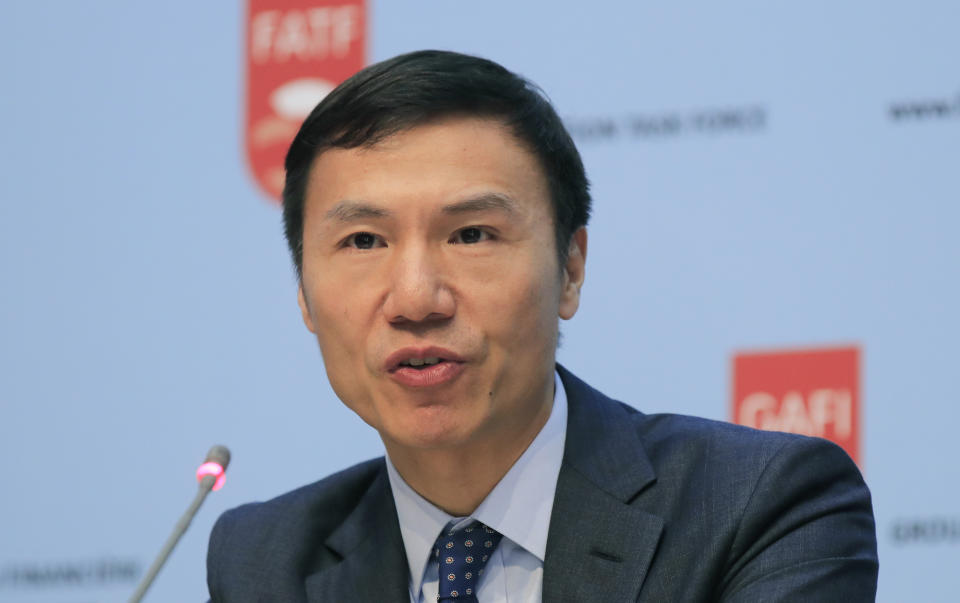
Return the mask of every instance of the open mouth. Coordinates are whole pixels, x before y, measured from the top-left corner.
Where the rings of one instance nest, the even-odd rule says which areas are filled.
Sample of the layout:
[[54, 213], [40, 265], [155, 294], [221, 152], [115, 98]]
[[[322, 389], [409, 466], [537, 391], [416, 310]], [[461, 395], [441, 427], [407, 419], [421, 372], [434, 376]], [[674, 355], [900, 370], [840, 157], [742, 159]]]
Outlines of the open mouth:
[[423, 370], [441, 363], [447, 362], [445, 359], [437, 357], [428, 357], [426, 358], [410, 358], [399, 363], [397, 368], [412, 368], [418, 370]]
[[435, 346], [417, 348], [410, 347], [398, 350], [387, 359], [385, 367], [392, 379], [401, 385], [414, 388], [435, 387], [453, 382], [465, 369], [468, 360], [449, 349]]

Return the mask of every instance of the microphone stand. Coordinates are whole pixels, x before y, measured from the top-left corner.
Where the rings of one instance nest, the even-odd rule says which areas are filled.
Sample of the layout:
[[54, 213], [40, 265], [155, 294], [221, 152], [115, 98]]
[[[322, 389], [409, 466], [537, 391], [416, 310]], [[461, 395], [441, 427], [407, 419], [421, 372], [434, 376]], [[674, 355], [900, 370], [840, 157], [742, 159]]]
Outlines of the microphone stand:
[[219, 489], [218, 480], [221, 480], [230, 459], [230, 452], [223, 446], [214, 446], [208, 454], [207, 461], [198, 469], [199, 486], [198, 491], [193, 501], [178, 521], [157, 557], [146, 573], [128, 603], [139, 603], [190, 524], [206, 497], [215, 486]]

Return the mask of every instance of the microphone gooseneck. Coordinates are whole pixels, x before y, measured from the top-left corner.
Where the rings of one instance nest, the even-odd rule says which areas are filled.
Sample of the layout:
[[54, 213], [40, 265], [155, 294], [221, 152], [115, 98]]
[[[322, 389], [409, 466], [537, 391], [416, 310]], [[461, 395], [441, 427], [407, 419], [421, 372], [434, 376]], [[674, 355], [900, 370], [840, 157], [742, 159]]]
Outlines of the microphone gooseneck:
[[221, 445], [215, 445], [210, 449], [204, 462], [197, 470], [197, 479], [199, 483], [198, 492], [188, 508], [178, 521], [157, 557], [144, 576], [133, 595], [129, 598], [129, 603], [139, 603], [172, 552], [174, 548], [188, 527], [204, 500], [211, 490], [217, 490], [222, 487], [225, 479], [225, 472], [231, 457], [229, 449]]

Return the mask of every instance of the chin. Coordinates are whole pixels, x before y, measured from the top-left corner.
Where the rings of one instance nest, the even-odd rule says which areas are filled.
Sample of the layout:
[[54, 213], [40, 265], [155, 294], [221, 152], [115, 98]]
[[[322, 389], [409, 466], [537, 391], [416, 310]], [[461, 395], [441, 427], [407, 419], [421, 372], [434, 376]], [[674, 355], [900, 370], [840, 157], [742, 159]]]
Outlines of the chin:
[[405, 417], [402, 425], [398, 425], [396, 429], [388, 429], [388, 437], [402, 447], [423, 449], [442, 448], [461, 445], [468, 440], [475, 431], [460, 417], [444, 408], [440, 411], [417, 413], [418, 417]]

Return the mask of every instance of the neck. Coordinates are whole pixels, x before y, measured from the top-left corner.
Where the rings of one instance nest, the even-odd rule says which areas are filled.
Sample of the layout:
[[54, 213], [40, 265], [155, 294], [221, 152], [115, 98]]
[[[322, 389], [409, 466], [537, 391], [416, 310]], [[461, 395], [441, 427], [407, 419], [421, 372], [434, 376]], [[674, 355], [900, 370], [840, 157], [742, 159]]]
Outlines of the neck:
[[384, 439], [385, 446], [395, 467], [408, 485], [427, 500], [450, 515], [460, 517], [472, 514], [531, 444], [548, 420], [553, 408], [553, 378], [551, 374], [549, 394], [537, 408], [530, 420], [522, 422], [519, 428], [470, 442], [469, 446], [463, 445], [440, 449], [412, 449], [397, 445]]

